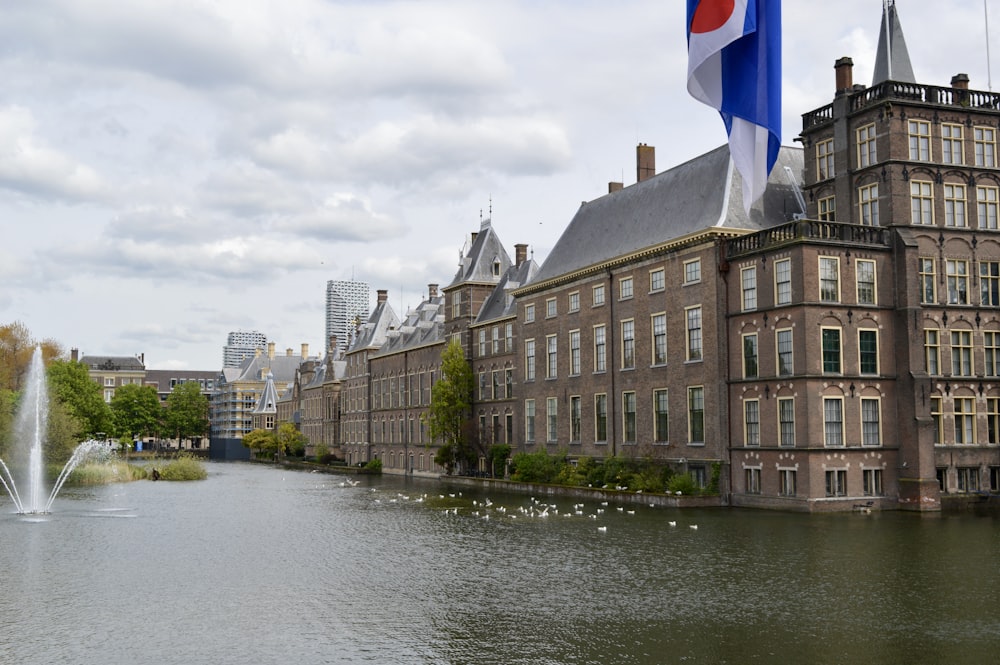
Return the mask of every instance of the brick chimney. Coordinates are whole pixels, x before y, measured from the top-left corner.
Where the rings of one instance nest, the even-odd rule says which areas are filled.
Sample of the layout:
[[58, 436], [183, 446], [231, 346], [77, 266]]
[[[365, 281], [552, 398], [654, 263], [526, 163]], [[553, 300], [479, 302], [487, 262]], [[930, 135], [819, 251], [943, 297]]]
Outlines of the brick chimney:
[[71, 351], [71, 361], [76, 362], [79, 360], [79, 352], [78, 348], [72, 348]]
[[438, 289], [439, 285], [435, 283], [430, 283], [432, 284], [428, 284], [428, 298], [434, 298], [438, 296]]
[[268, 345], [268, 358], [272, 360], [275, 356], [275, 342], [269, 342]]
[[968, 75], [964, 73], [958, 73], [951, 78], [951, 87], [955, 89], [964, 90], [968, 90], [970, 80]]
[[301, 358], [304, 360], [308, 358], [308, 355], [309, 347], [308, 343], [302, 343], [301, 346]]
[[655, 147], [640, 143], [637, 147], [636, 151], [637, 159], [637, 182], [641, 182], [655, 175]]
[[609, 194], [617, 192], [622, 190], [624, 186], [622, 182], [612, 182], [614, 181], [608, 183], [608, 192]]
[[842, 57], [835, 62], [835, 75], [836, 95], [844, 94], [850, 91], [853, 86], [853, 60], [849, 57]]
[[518, 266], [522, 265], [527, 259], [527, 255], [528, 245], [523, 243], [515, 244], [515, 265]]
[[387, 289], [378, 289], [377, 292], [377, 304], [381, 304], [386, 302], [387, 298]]

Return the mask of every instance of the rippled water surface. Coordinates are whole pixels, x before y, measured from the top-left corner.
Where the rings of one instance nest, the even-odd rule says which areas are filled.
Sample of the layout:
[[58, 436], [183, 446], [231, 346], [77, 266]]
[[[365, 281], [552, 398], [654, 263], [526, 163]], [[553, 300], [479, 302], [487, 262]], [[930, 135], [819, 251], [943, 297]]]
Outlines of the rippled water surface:
[[354, 488], [343, 477], [240, 464], [210, 463], [208, 480], [194, 483], [142, 482], [98, 488], [64, 488], [49, 516], [29, 520], [15, 514], [6, 496], [0, 504], [0, 663], [78, 664], [413, 663], [580, 664], [728, 663], [989, 663], [1000, 653], [1000, 522], [990, 517], [893, 514], [815, 516], [730, 510], [680, 510], [611, 504], [541, 496], [487, 494], [432, 481], [362, 477]]

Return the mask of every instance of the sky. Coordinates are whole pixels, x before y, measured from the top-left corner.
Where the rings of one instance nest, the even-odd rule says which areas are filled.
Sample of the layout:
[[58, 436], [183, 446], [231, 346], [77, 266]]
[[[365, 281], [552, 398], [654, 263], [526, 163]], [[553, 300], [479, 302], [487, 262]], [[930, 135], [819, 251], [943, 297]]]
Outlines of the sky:
[[[37, 340], [49, 339], [85, 355], [142, 356], [148, 369], [218, 370], [229, 331], [258, 329], [282, 350], [323, 352], [326, 281], [356, 278], [388, 293], [389, 302], [399, 315], [426, 297], [427, 285], [452, 282], [464, 242], [487, 216], [513, 258], [513, 244], [525, 242], [540, 265], [581, 203], [604, 195], [611, 180], [634, 184], [636, 144], [655, 145], [657, 171], [666, 170], [726, 143], [725, 129], [716, 111], [691, 99], [686, 90], [685, 3], [680, 0], [512, 0], [383, 2], [378, 0], [0, 0], [0, 325], [20, 321]], [[784, 1], [783, 6], [783, 145], [795, 145], [803, 114], [833, 100], [835, 60], [852, 57], [855, 83], [871, 84], [882, 0]], [[917, 82], [947, 86], [955, 73], [968, 73], [973, 90], [1000, 87], [999, 54], [987, 58], [986, 13], [1000, 36], [1000, 0], [897, 0], [897, 6]]]

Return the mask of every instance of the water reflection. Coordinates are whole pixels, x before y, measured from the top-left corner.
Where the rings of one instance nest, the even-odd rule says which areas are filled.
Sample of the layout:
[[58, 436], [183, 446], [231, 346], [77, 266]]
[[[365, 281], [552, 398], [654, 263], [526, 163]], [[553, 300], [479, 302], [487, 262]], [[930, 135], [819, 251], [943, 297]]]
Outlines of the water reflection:
[[[1000, 539], [994, 519], [890, 514], [811, 516], [755, 512], [602, 506], [598, 502], [477, 492], [433, 482], [395, 478], [363, 478], [357, 487], [342, 486], [343, 478], [235, 464], [211, 464], [209, 480], [198, 483], [146, 483], [62, 492], [46, 523], [26, 524], [6, 512], [0, 513], [0, 565], [7, 572], [0, 598], [0, 662], [157, 663], [587, 663], [990, 662], [1000, 644], [1000, 624], [990, 608], [1000, 586], [995, 559]], [[538, 517], [541, 503], [551, 504], [547, 517]]]

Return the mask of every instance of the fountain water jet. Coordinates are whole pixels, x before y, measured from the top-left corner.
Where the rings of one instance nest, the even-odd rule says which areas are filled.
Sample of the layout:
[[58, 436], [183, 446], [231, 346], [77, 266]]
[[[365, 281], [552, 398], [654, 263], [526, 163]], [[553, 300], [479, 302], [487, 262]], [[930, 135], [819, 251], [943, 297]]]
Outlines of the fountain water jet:
[[44, 471], [42, 449], [48, 421], [48, 394], [41, 346], [36, 346], [27, 377], [23, 398], [16, 419], [15, 446], [22, 442], [28, 446], [26, 479], [27, 495], [22, 499], [13, 475], [7, 465], [0, 458], [0, 482], [11, 498], [18, 514], [44, 514], [50, 512], [55, 497], [71, 471], [91, 452], [102, 446], [97, 441], [86, 441], [77, 446], [70, 459], [62, 469], [50, 493], [46, 497], [44, 489]]

